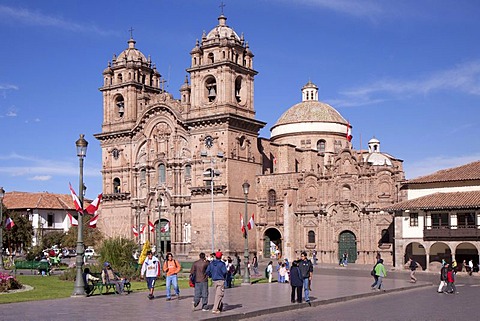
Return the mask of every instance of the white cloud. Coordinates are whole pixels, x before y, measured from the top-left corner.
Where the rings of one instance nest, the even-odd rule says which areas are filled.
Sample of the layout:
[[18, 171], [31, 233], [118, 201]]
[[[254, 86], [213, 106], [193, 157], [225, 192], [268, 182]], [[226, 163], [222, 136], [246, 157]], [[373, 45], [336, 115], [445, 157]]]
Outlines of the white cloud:
[[0, 90], [18, 90], [19, 88], [18, 86], [9, 84], [0, 84]]
[[30, 179], [30, 180], [41, 181], [47, 181], [51, 179], [53, 177], [49, 175], [38, 175], [36, 176], [35, 176], [31, 178]]
[[32, 10], [16, 7], [12, 7], [0, 5], [0, 20], [6, 20], [10, 19], [25, 25], [39, 26], [52, 27], [66, 30], [74, 32], [87, 33], [94, 33], [103, 36], [109, 36], [116, 35], [119, 33], [114, 31], [104, 30], [92, 24], [84, 24], [70, 21], [62, 17], [58, 17], [46, 15], [38, 11], [30, 11]]
[[439, 156], [431, 157], [416, 161], [412, 162], [405, 162], [403, 167], [408, 179], [412, 179], [418, 177], [432, 174], [437, 171], [450, 168], [456, 167], [480, 160], [480, 153], [478, 154], [466, 155], [453, 157], [445, 156]]
[[416, 95], [424, 95], [443, 90], [460, 92], [472, 95], [480, 95], [480, 61], [474, 61], [462, 64], [447, 70], [438, 71], [426, 76], [408, 80], [383, 79], [368, 85], [344, 91], [339, 93], [344, 97], [336, 100], [337, 106], [358, 106], [375, 104], [387, 100], [399, 99]]
[[[36, 157], [20, 155], [16, 153], [12, 153], [5, 156], [0, 155], [1, 164], [0, 169], [0, 174], [6, 174], [12, 177], [27, 176], [39, 177], [48, 176], [77, 176], [79, 170], [77, 165], [78, 161], [76, 158], [74, 159], [62, 161], [46, 159], [39, 159]], [[97, 177], [101, 176], [100, 169], [92, 166], [87, 166], [84, 171], [84, 176]]]
[[11, 109], [7, 111], [6, 116], [9, 117], [15, 117], [17, 116], [17, 112], [15, 108], [9, 108]]

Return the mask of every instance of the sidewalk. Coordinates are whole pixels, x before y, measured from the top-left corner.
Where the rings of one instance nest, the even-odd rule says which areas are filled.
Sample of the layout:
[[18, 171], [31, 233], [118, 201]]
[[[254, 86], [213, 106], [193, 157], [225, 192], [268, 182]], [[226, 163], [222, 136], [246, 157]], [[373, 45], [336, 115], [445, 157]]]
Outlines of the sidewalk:
[[[224, 312], [216, 316], [210, 312], [203, 312], [198, 306], [196, 311], [192, 312], [193, 288], [181, 289], [180, 300], [166, 301], [164, 291], [156, 291], [155, 300], [148, 300], [146, 292], [132, 293], [128, 295], [107, 295], [82, 298], [74, 298], [6, 304], [0, 305], [3, 311], [1, 320], [83, 320], [87, 319], [108, 320], [156, 320], [160, 319], [171, 320], [235, 320], [295, 309], [310, 308], [306, 303], [294, 304], [290, 303], [290, 293], [291, 287], [287, 284], [270, 283], [265, 284], [239, 285], [238, 279], [236, 287], [225, 290], [224, 305]], [[374, 278], [364, 276], [328, 275], [336, 272], [327, 267], [321, 267], [329, 270], [329, 274], [322, 275], [320, 268], [314, 275], [310, 295], [312, 306], [350, 300], [362, 297], [387, 294], [391, 292], [402, 291], [432, 285], [428, 282], [409, 283], [406, 278], [386, 278], [383, 283], [387, 292], [373, 292], [370, 288]], [[210, 287], [209, 300], [209, 310], [212, 306], [214, 295]]]

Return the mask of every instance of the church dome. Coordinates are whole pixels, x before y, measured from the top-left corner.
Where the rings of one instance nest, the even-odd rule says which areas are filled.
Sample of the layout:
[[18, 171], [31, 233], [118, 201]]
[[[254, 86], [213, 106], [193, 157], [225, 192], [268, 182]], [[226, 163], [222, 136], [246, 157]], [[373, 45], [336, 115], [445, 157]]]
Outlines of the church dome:
[[117, 63], [121, 63], [126, 60], [129, 61], [136, 61], [136, 62], [140, 61], [144, 63], [147, 63], [147, 59], [143, 53], [134, 47], [136, 42], [135, 40], [131, 38], [128, 42], [128, 48], [121, 53], [116, 59]]
[[240, 38], [233, 29], [226, 25], [226, 21], [227, 19], [223, 14], [218, 17], [219, 24], [210, 31], [207, 35], [205, 40], [213, 40], [218, 37], [219, 38], [233, 38], [237, 41], [240, 41]]
[[302, 87], [302, 102], [296, 104], [283, 113], [276, 123], [271, 129], [271, 138], [274, 139], [278, 137], [293, 136], [302, 135], [308, 133], [319, 135], [333, 135], [346, 138], [348, 128], [352, 126], [342, 117], [338, 111], [328, 104], [318, 101], [318, 87], [310, 81], [306, 85]]
[[333, 122], [347, 125], [348, 123], [333, 107], [325, 103], [317, 101], [304, 101], [297, 104], [288, 109], [279, 119], [276, 124], [276, 126], [284, 124], [296, 123], [311, 122]]

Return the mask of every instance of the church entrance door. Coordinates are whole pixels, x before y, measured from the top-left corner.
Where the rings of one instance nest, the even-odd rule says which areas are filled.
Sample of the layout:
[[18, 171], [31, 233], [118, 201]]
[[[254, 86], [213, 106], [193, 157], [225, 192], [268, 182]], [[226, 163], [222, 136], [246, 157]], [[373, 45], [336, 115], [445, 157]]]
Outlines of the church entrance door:
[[357, 250], [356, 237], [354, 233], [350, 231], [343, 231], [339, 236], [339, 242], [338, 255], [339, 263], [342, 259], [345, 252], [348, 256], [348, 263], [353, 263], [356, 261], [357, 257]]
[[281, 251], [282, 247], [281, 240], [281, 235], [279, 231], [275, 228], [270, 228], [265, 231], [264, 236], [264, 241], [263, 254], [264, 258], [275, 258], [276, 256], [275, 252], [276, 250], [280, 251], [279, 256], [281, 256]]
[[[171, 252], [171, 225], [169, 221], [165, 219], [161, 219], [160, 230], [159, 236], [160, 240], [157, 239], [156, 242], [157, 244], [160, 243], [160, 250], [163, 254], [164, 255], [169, 252]], [[158, 219], [155, 223], [155, 225], [158, 224]]]

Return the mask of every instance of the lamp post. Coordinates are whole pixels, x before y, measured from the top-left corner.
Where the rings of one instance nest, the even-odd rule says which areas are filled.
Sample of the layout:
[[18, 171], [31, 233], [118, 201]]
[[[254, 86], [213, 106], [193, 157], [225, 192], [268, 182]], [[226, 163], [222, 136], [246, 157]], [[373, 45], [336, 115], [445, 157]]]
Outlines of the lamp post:
[[211, 168], [210, 172], [211, 186], [211, 253], [215, 253], [214, 242], [214, 235], [215, 231], [214, 224], [214, 174], [215, 176], [214, 169], [214, 160], [215, 159], [211, 158]]
[[3, 200], [5, 193], [5, 189], [4, 191], [3, 187], [0, 187], [0, 270], [5, 270], [4, 266], [3, 257], [3, 227], [4, 223], [3, 216]]
[[245, 233], [244, 234], [245, 241], [244, 242], [244, 258], [245, 270], [243, 278], [243, 284], [250, 284], [250, 277], [248, 267], [249, 254], [248, 245], [248, 231], [247, 226], [248, 196], [250, 184], [246, 181], [242, 185], [245, 198], [244, 224]]
[[76, 258], [76, 277], [74, 287], [74, 291], [71, 297], [86, 296], [83, 277], [84, 251], [83, 228], [83, 206], [84, 194], [83, 171], [83, 165], [86, 154], [88, 143], [84, 138], [84, 134], [80, 134], [80, 138], [76, 142], [77, 155], [79, 158], [79, 167], [80, 171], [79, 180], [79, 198], [81, 210], [78, 214], [78, 233], [77, 237]]
[[161, 213], [164, 202], [163, 198], [160, 194], [158, 197], [158, 223], [156, 227], [156, 254], [159, 259], [161, 264], [159, 265], [163, 266], [163, 248], [161, 245], [161, 240], [162, 242], [161, 235], [162, 231], [161, 230]]

